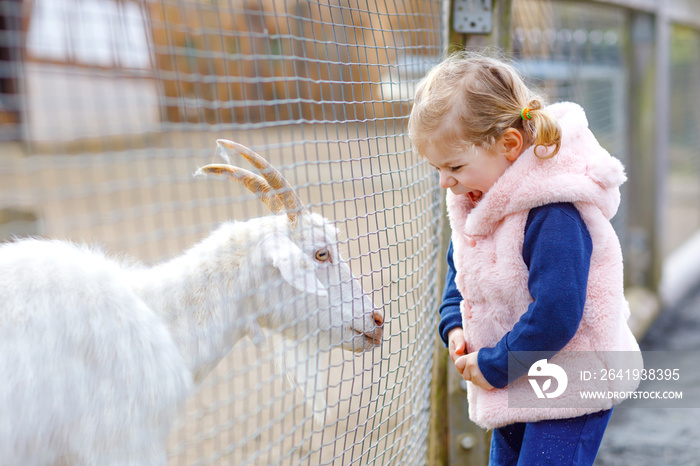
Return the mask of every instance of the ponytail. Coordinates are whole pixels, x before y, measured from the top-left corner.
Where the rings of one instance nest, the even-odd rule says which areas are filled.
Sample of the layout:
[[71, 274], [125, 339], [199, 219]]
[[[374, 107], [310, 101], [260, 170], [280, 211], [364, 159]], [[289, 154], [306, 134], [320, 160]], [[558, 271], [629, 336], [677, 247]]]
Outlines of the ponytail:
[[449, 56], [427, 74], [417, 86], [408, 126], [410, 139], [419, 154], [423, 154], [428, 144], [438, 144], [443, 152], [455, 152], [474, 145], [490, 149], [508, 128], [514, 128], [522, 132], [528, 145], [534, 145], [535, 155], [542, 159], [552, 158], [559, 150], [561, 145], [561, 129], [555, 118], [546, 110], [544, 99], [530, 90], [514, 67], [500, 59], [488, 57], [475, 52], [462, 51]]
[[[528, 105], [521, 110], [521, 115], [523, 129], [530, 138], [534, 146], [534, 152], [537, 157], [543, 159], [547, 159], [552, 157], [557, 154], [561, 146], [561, 130], [560, 126], [554, 117], [544, 108], [542, 100], [538, 96], [529, 101]], [[540, 148], [544, 148], [543, 152]]]

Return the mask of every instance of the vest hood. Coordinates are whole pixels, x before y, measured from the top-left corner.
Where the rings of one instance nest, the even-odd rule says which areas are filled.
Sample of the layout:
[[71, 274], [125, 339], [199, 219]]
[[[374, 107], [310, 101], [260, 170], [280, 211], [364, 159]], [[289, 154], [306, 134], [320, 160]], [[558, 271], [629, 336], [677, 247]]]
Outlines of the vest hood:
[[583, 109], [575, 103], [563, 102], [546, 107], [558, 121], [562, 130], [561, 150], [552, 158], [544, 159], [535, 156], [534, 146], [529, 147], [504, 173], [484, 196], [477, 206], [473, 207], [468, 197], [463, 195], [457, 196], [448, 190], [447, 199], [453, 228], [473, 236], [491, 234], [505, 216], [555, 202], [582, 202], [594, 204], [608, 220], [615, 216], [620, 202], [620, 187], [626, 180], [622, 163], [602, 148], [588, 127], [588, 122]]

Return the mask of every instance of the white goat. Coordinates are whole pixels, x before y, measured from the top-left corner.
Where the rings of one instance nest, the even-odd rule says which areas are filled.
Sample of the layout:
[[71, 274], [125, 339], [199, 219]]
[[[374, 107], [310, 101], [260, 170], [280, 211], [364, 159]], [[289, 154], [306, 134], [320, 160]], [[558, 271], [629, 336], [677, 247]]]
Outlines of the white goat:
[[[261, 171], [262, 177], [237, 167], [220, 164], [204, 166], [200, 173], [230, 176], [258, 194], [277, 215], [227, 223], [183, 255], [151, 268], [116, 262], [95, 249], [65, 242], [33, 239], [20, 240], [0, 246], [0, 416], [0, 465], [86, 464], [91, 465], [157, 465], [166, 463], [165, 443], [172, 424], [194, 384], [199, 383], [246, 333], [260, 331], [259, 325], [298, 339], [311, 333], [319, 351], [335, 346], [354, 351], [370, 350], [381, 343], [383, 318], [339, 254], [335, 227], [321, 216], [309, 212], [286, 180], [263, 157], [231, 141], [218, 140], [223, 151], [240, 153]], [[314, 378], [303, 369], [297, 369], [297, 381]]]

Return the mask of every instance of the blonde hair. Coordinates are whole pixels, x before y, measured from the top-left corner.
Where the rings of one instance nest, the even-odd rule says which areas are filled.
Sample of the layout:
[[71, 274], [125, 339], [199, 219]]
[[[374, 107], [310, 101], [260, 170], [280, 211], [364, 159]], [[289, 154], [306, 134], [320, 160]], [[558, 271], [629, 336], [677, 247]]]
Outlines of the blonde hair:
[[[545, 108], [546, 103], [542, 97], [530, 91], [516, 70], [502, 60], [470, 52], [463, 51], [452, 54], [428, 73], [417, 86], [408, 126], [409, 138], [420, 155], [428, 144], [437, 145], [443, 151], [454, 152], [474, 145], [490, 149], [509, 127], [517, 129], [523, 134], [527, 146], [534, 144], [536, 156], [543, 158], [553, 157], [561, 146], [561, 129], [557, 121]], [[528, 107], [530, 119], [523, 119], [521, 112]], [[537, 150], [544, 147], [544, 155], [540, 156]]]

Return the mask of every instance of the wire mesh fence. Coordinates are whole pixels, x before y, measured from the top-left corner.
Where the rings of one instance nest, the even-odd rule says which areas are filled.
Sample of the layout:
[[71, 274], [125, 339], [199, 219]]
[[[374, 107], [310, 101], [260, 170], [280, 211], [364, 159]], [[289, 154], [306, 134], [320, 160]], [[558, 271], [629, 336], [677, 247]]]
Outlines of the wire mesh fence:
[[688, 27], [676, 26], [671, 29], [671, 90], [670, 113], [672, 120], [670, 124], [671, 131], [669, 137], [669, 165], [667, 175], [667, 197], [669, 210], [664, 217], [665, 226], [664, 232], [666, 239], [664, 254], [667, 255], [676, 249], [700, 230], [700, 157], [697, 150], [699, 141], [700, 115], [700, 93], [697, 86], [700, 81], [700, 31]]
[[[267, 308], [243, 305], [250, 328], [189, 399], [168, 440], [168, 464], [422, 464], [427, 446], [430, 370], [432, 361], [441, 194], [433, 172], [412, 153], [405, 130], [412, 87], [442, 51], [442, 2], [259, 0], [147, 0], [37, 0], [30, 2], [0, 0], [0, 240], [33, 235], [98, 244], [110, 255], [128, 255], [148, 266], [175, 256], [230, 219], [242, 222], [271, 213], [255, 194], [236, 183], [192, 176], [199, 166], [222, 161], [215, 152], [216, 138], [232, 139], [255, 150], [280, 171], [310, 210], [324, 216], [339, 230], [338, 248], [367, 297], [383, 315], [383, 343], [365, 352], [344, 351], [349, 338], [331, 339], [347, 321], [324, 322], [339, 303], [313, 295], [290, 298], [279, 275], [270, 271], [233, 300], [262, 295]], [[279, 309], [293, 316], [284, 322], [268, 318]], [[245, 249], [265, 256], [252, 241]], [[341, 287], [353, 281], [347, 276], [332, 286]], [[231, 159], [234, 164], [250, 169], [242, 159]], [[316, 311], [298, 316], [310, 304]], [[337, 298], [344, 305], [354, 296]]]
[[[589, 126], [600, 142], [612, 155], [620, 159], [624, 165], [629, 166], [627, 140], [628, 122], [626, 113], [628, 94], [628, 65], [626, 59], [627, 34], [629, 27], [625, 9], [616, 6], [596, 4], [589, 2], [562, 2], [543, 0], [515, 0], [514, 4], [514, 18], [512, 36], [514, 57], [518, 65], [536, 89], [543, 93], [551, 103], [564, 100], [578, 103], [585, 109]], [[623, 184], [621, 206], [612, 223], [622, 241], [626, 240], [627, 190]]]
[[[696, 24], [679, 16], [669, 17], [654, 16], [634, 2], [609, 2], [534, 0], [515, 0], [513, 4], [513, 21], [512, 40], [514, 57], [525, 75], [553, 101], [567, 99], [581, 104], [586, 111], [590, 127], [603, 146], [627, 167], [629, 182], [622, 186], [621, 206], [613, 222], [623, 245], [629, 283], [639, 284], [650, 274], [649, 265], [656, 255], [665, 261], [696, 237], [700, 221], [700, 206], [698, 202], [698, 154], [692, 148], [696, 146], [699, 122], [697, 108], [697, 85], [700, 75], [698, 65], [698, 30]], [[670, 42], [660, 55], [670, 57], [669, 82], [660, 84], [668, 87], [669, 98], [659, 103], [656, 89], [650, 88], [644, 69], [654, 58], [659, 37], [655, 22], [669, 25]], [[659, 107], [667, 108], [670, 116], [663, 135], [653, 133], [650, 139], [634, 120], [638, 116], [631, 113], [633, 107], [645, 121], [655, 121]], [[656, 137], [664, 139], [665, 149], [653, 150], [650, 159], [657, 165], [645, 167], [647, 155], [642, 153]], [[637, 191], [649, 191], [654, 183], [655, 195], [636, 200], [637, 209], [631, 209], [631, 185], [638, 185]], [[660, 209], [656, 227], [640, 227], [646, 220], [640, 218], [640, 211], [651, 212]], [[658, 201], [659, 206], [654, 209], [638, 206]], [[668, 8], [676, 6], [676, 2], [667, 2]]]

